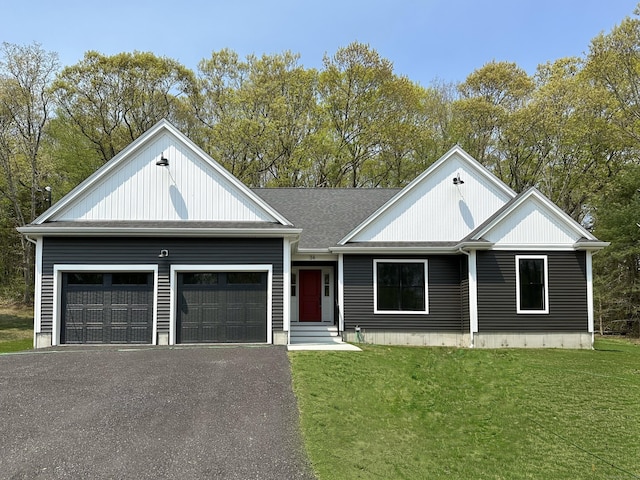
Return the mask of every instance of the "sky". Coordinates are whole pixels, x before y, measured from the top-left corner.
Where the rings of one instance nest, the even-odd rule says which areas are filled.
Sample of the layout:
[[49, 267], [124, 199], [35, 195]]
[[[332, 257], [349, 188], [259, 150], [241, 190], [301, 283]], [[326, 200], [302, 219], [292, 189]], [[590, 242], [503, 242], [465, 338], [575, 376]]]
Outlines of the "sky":
[[145, 51], [172, 58], [195, 71], [199, 61], [224, 48], [232, 49], [242, 58], [250, 54], [274, 54], [290, 51], [300, 55], [299, 63], [307, 68], [321, 68], [324, 55], [331, 56], [354, 41], [367, 44], [394, 65], [394, 72], [426, 87], [435, 82], [462, 82], [471, 73], [491, 61], [514, 62], [530, 74], [534, 74], [537, 66], [563, 57], [587, 55], [591, 39], [601, 33], [607, 33], [626, 17], [632, 16], [638, 0], [303, 0], [152, 0], [115, 0], [96, 2], [89, 0], [0, 0], [0, 42], [25, 45], [37, 42], [47, 51], [57, 52], [63, 67], [80, 62], [86, 51], [94, 50], [108, 56], [122, 52]]

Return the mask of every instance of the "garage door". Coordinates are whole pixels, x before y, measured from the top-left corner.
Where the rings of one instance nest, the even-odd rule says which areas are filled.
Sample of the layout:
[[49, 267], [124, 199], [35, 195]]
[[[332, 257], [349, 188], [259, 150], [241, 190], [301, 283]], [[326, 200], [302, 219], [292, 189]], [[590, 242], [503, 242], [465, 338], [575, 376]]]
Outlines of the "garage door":
[[68, 272], [63, 274], [61, 343], [74, 344], [94, 343], [99, 344], [140, 344], [151, 343], [152, 337], [153, 309], [153, 277], [151, 273], [143, 272], [120, 272], [104, 273], [82, 272]]
[[233, 343], [266, 342], [267, 336], [267, 272], [183, 272], [178, 275], [177, 330], [177, 343]]

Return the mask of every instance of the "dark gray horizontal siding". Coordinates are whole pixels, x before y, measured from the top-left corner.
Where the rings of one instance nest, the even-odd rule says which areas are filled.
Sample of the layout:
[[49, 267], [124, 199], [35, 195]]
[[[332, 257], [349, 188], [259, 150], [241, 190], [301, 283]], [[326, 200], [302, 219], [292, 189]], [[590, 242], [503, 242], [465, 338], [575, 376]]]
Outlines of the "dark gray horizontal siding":
[[[468, 310], [468, 305], [463, 305], [460, 286], [461, 262], [466, 262], [466, 257], [451, 255], [422, 257], [410, 256], [384, 256], [351, 255], [344, 258], [344, 317], [346, 329], [352, 329], [357, 325], [363, 328], [385, 330], [395, 330], [437, 332], [457, 332], [468, 331], [468, 319], [464, 324], [461, 311]], [[382, 258], [428, 260], [428, 292], [429, 314], [374, 314], [373, 293], [373, 260]]]
[[[51, 332], [53, 315], [53, 264], [103, 264], [108, 265], [145, 264], [158, 264], [158, 332], [165, 332], [169, 331], [170, 305], [170, 268], [172, 264], [200, 265], [251, 264], [273, 264], [273, 313], [272, 317], [274, 330], [283, 330], [283, 239], [246, 239], [240, 238], [218, 239], [146, 238], [54, 238], [44, 238], [43, 251], [42, 305], [42, 332]], [[158, 258], [161, 249], [169, 250], [169, 256], [163, 259]]]
[[[586, 288], [586, 252], [477, 252], [478, 328], [479, 332], [575, 332], [588, 330], [588, 318]], [[549, 314], [517, 314], [516, 295], [516, 265], [515, 258], [517, 254], [528, 255], [546, 255], [548, 259], [549, 297]]]

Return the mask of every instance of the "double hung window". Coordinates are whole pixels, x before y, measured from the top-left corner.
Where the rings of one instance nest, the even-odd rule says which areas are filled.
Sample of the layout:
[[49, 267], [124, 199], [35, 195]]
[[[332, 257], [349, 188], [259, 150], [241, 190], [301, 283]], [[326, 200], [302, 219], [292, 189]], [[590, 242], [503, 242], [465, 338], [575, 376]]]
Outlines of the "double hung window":
[[532, 313], [548, 313], [548, 280], [547, 257], [539, 255], [516, 255], [516, 280], [517, 312], [525, 314]]

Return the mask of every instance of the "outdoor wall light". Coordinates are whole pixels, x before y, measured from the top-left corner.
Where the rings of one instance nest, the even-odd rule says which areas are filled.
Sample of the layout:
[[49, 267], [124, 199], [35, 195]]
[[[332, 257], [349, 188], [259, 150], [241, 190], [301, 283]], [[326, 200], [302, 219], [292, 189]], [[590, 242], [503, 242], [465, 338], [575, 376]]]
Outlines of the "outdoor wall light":
[[453, 178], [453, 184], [455, 185], [459, 185], [464, 184], [464, 181], [460, 179], [460, 175], [458, 173], [457, 176]]
[[165, 249], [163, 249], [159, 252], [161, 253], [157, 256], [160, 258], [165, 258], [169, 256], [169, 251]]
[[162, 152], [160, 159], [156, 161], [156, 166], [161, 166], [165, 167], [169, 165], [169, 161], [168, 160], [164, 155]]

